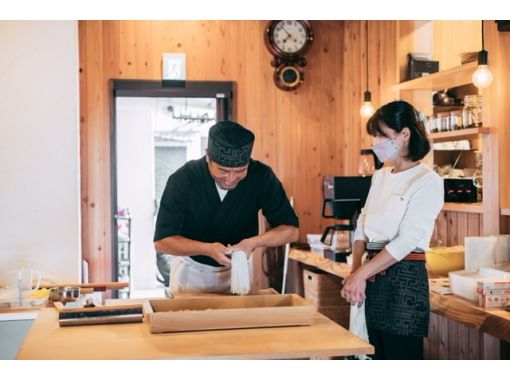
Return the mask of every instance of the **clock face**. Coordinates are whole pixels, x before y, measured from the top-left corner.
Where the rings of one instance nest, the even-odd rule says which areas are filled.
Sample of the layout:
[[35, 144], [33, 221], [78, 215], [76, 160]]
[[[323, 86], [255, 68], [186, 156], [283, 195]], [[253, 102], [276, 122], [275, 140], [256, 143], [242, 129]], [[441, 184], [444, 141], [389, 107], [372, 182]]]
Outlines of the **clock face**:
[[306, 29], [302, 22], [295, 20], [282, 20], [275, 25], [272, 31], [272, 41], [277, 48], [286, 54], [295, 54], [304, 48], [307, 43], [309, 37]]

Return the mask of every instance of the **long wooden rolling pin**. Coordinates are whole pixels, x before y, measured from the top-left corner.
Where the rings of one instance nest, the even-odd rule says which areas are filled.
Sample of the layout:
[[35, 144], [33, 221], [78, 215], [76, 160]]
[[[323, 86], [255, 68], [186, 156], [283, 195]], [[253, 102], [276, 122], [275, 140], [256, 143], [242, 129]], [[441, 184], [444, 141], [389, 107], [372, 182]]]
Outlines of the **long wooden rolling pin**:
[[86, 283], [73, 283], [69, 282], [69, 283], [45, 284], [40, 284], [40, 288], [66, 287], [68, 287], [92, 288], [95, 291], [104, 291], [108, 289], [122, 289], [129, 286], [129, 282], [108, 282]]

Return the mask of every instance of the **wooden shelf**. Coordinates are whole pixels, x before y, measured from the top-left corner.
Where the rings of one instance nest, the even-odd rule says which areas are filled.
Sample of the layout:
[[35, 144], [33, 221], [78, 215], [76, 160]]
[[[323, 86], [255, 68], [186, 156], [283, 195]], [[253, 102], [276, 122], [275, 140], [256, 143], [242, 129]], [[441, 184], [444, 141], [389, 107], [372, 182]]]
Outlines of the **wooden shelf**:
[[464, 212], [467, 213], [475, 213], [482, 214], [483, 212], [483, 202], [465, 203], [449, 202], [445, 202], [442, 211]]
[[431, 133], [429, 135], [431, 142], [439, 142], [459, 140], [467, 139], [471, 138], [476, 137], [481, 134], [487, 134], [491, 132], [491, 128], [487, 127], [482, 127], [478, 128], [469, 128], [452, 131]]
[[468, 84], [472, 82], [472, 75], [479, 64], [475, 61], [446, 70], [431, 74], [427, 76], [418, 78], [395, 85], [392, 88], [393, 91], [411, 90], [425, 90], [436, 91], [460, 86]]
[[[468, 203], [445, 202], [442, 211], [453, 212], [459, 212], [472, 213], [483, 214], [483, 202]], [[500, 216], [510, 216], [510, 208], [500, 208]]]

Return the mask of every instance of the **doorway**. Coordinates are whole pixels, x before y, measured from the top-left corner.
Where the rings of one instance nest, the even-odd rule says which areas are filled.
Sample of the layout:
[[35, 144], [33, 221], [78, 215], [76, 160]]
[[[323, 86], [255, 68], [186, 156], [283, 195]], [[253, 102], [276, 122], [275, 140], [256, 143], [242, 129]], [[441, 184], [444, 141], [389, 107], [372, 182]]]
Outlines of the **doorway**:
[[129, 283], [129, 287], [119, 292], [118, 296], [124, 298], [163, 297], [168, 274], [164, 270], [166, 264], [160, 260], [168, 255], [157, 255], [153, 247], [154, 227], [161, 197], [169, 176], [187, 161], [201, 158], [205, 153], [209, 128], [217, 121], [232, 119], [233, 82], [157, 81], [112, 80], [112, 122], [111, 129], [112, 197], [112, 279]]

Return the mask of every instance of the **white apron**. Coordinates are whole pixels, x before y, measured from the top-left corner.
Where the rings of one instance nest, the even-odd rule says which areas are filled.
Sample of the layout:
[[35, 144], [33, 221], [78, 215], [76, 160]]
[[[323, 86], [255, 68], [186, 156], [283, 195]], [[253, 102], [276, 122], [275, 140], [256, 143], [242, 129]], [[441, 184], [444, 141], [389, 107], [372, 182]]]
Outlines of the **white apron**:
[[[226, 294], [230, 293], [231, 277], [231, 269], [222, 266], [215, 267], [199, 263], [187, 256], [171, 256], [171, 264], [169, 290], [170, 296], [180, 293], [219, 293]], [[252, 276], [252, 259], [250, 255], [248, 262], [250, 274], [250, 279]]]

